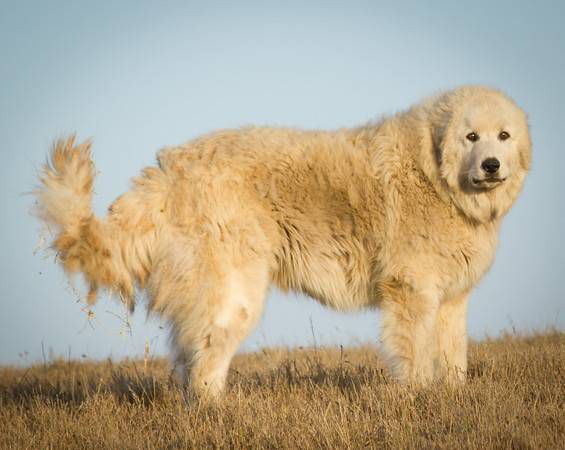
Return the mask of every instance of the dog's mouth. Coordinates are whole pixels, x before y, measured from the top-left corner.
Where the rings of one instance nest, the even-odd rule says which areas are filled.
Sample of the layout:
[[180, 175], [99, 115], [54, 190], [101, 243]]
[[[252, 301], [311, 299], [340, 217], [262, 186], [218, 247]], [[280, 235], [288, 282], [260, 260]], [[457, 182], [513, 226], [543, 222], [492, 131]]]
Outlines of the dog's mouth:
[[484, 178], [472, 178], [471, 183], [474, 187], [479, 188], [490, 189], [498, 186], [504, 183], [507, 178], [493, 177], [488, 177]]

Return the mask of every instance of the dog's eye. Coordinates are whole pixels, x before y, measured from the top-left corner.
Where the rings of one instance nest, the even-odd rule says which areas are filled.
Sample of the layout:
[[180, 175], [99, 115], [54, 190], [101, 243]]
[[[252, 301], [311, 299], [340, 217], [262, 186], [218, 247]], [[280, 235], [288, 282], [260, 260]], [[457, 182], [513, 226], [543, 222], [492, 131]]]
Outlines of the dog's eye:
[[508, 139], [510, 136], [508, 132], [504, 131], [501, 131], [498, 136], [499, 140], [503, 141]]
[[466, 139], [472, 142], [475, 142], [479, 140], [479, 136], [476, 132], [472, 132], [466, 135]]

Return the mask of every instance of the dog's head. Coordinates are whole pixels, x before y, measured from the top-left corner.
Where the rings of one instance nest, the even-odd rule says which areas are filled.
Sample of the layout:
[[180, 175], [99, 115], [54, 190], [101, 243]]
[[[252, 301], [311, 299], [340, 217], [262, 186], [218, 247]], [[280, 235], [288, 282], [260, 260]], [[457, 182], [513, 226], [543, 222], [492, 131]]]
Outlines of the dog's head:
[[474, 220], [482, 222], [499, 218], [506, 213], [519, 193], [531, 161], [531, 145], [526, 115], [510, 98], [498, 91], [482, 87], [466, 86], [445, 94], [432, 102], [430, 110], [434, 145], [434, 153], [439, 175], [453, 200], [462, 211]]

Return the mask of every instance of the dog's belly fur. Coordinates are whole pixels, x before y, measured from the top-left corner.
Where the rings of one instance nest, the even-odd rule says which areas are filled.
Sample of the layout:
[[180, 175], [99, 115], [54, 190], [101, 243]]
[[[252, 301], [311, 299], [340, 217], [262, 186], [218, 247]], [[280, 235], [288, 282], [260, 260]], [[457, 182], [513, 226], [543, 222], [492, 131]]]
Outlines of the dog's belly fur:
[[[296, 234], [297, 226], [287, 223], [281, 223], [280, 230], [282, 238], [279, 246], [275, 253], [276, 267], [273, 273], [273, 282], [284, 291], [291, 289], [308, 294], [323, 304], [339, 310], [352, 310], [368, 306], [374, 305], [376, 299], [371, 297], [371, 288], [372, 280], [370, 264], [365, 250], [359, 246], [346, 244], [337, 240], [331, 233], [323, 233], [317, 232], [315, 236], [304, 233], [294, 236], [291, 230]], [[317, 242], [323, 239], [324, 247], [320, 246]]]

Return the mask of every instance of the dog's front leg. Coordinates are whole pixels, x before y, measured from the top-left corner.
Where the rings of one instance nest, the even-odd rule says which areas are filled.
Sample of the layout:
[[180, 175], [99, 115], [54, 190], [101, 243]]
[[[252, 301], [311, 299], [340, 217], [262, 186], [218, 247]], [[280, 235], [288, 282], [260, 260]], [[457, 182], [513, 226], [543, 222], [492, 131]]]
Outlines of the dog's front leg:
[[390, 283], [384, 283], [382, 287], [383, 298], [381, 303], [382, 317], [382, 329], [381, 340], [385, 354], [389, 361], [393, 373], [401, 383], [420, 386], [429, 384], [434, 376], [434, 360], [437, 353], [437, 344], [434, 333], [439, 304], [437, 296], [416, 292], [410, 287], [399, 282], [395, 281]]
[[442, 302], [439, 308], [437, 324], [436, 325], [436, 333], [438, 349], [438, 366], [439, 374], [450, 382], [457, 383], [465, 381], [467, 368], [467, 328], [466, 330], [468, 294], [464, 293], [456, 297], [448, 299]]

